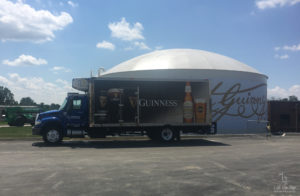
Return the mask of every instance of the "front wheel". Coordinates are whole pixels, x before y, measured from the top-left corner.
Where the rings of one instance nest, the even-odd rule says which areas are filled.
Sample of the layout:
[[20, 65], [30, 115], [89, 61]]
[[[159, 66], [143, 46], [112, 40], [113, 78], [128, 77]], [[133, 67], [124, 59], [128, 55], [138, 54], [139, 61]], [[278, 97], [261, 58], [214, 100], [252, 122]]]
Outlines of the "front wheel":
[[14, 123], [10, 122], [7, 124], [10, 126], [15, 126]]
[[26, 121], [26, 119], [24, 117], [20, 116], [15, 119], [15, 124], [14, 122], [15, 126], [19, 126], [20, 127], [24, 126], [24, 125]]
[[56, 127], [51, 127], [49, 128], [48, 128], [44, 131], [43, 138], [44, 141], [49, 144], [57, 144], [61, 142], [63, 138], [62, 135], [62, 133], [60, 129]]

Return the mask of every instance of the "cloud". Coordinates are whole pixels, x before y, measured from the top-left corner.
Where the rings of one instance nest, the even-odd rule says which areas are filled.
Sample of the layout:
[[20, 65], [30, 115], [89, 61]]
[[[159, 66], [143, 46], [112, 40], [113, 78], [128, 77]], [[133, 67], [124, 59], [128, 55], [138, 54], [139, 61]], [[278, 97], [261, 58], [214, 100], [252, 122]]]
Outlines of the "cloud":
[[274, 47], [275, 52], [276, 51], [278, 51], [282, 48], [278, 47]]
[[115, 49], [115, 45], [111, 43], [104, 40], [104, 41], [97, 43], [96, 47], [99, 48], [113, 50]]
[[68, 86], [70, 84], [66, 81], [61, 79], [57, 79], [56, 82], [66, 86]]
[[60, 72], [71, 72], [71, 69], [61, 66], [54, 66], [54, 67], [50, 69], [53, 73], [58, 74]]
[[300, 44], [296, 45], [288, 46], [287, 45], [282, 47], [283, 50], [294, 51], [300, 51]]
[[160, 50], [164, 47], [162, 46], [157, 46], [156, 45], [155, 50]]
[[0, 84], [8, 84], [9, 82], [10, 81], [6, 78], [2, 76], [0, 76]]
[[9, 60], [3, 60], [2, 63], [6, 65], [18, 67], [16, 66], [37, 66], [45, 64], [47, 64], [47, 61], [44, 59], [40, 58], [36, 58], [30, 55], [26, 55], [22, 54], [16, 59], [11, 61]]
[[124, 48], [125, 51], [129, 51], [134, 49], [134, 47], [132, 46], [131, 46]]
[[287, 5], [292, 6], [300, 2], [300, 0], [258, 0], [256, 1], [256, 5], [259, 9], [263, 10], [269, 8], [273, 8], [287, 6]]
[[78, 3], [75, 3], [71, 1], [66, 2], [72, 7], [78, 7]]
[[[300, 44], [296, 45], [292, 45], [290, 46], [286, 45], [281, 47], [278, 47], [280, 46], [274, 47], [274, 50], [278, 52], [278, 51], [282, 50], [283, 51], [295, 52], [300, 51]], [[276, 54], [275, 53], [274, 58], [281, 59], [288, 59], [289, 57], [289, 55], [288, 54], [280, 55]]]
[[47, 10], [36, 10], [29, 5], [24, 3], [21, 1], [13, 2], [6, 0], [0, 0], [0, 40], [5, 41], [9, 40], [16, 41], [30, 41], [40, 43], [38, 42], [52, 41], [55, 37], [54, 32], [58, 30], [62, 30], [64, 27], [73, 22], [72, 17], [68, 13], [62, 12], [58, 15], [53, 14]]
[[300, 51], [300, 44], [296, 45], [288, 46], [287, 45], [280, 47], [275, 47], [274, 50], [276, 51], [283, 50], [296, 52], [294, 51]]
[[292, 95], [294, 95], [298, 97], [299, 99], [300, 97], [300, 86], [299, 84], [295, 84], [297, 85], [294, 85], [287, 89], [279, 87], [280, 86], [277, 86], [273, 88], [268, 88], [268, 96], [269, 98], [273, 97], [278, 98], [287, 98]]
[[120, 20], [122, 21], [117, 22], [109, 23], [108, 27], [111, 31], [111, 35], [112, 37], [120, 39], [124, 41], [143, 40], [144, 38], [144, 36], [142, 34], [143, 26], [141, 23], [137, 22], [135, 24], [131, 25], [127, 22], [125, 18], [124, 17]]
[[[145, 42], [136, 40], [143, 40], [145, 39], [143, 35], [142, 36], [143, 26], [141, 23], [137, 22], [135, 24], [131, 24], [127, 22], [125, 18], [121, 18], [121, 21], [117, 22], [110, 23], [109, 22], [108, 27], [111, 31], [111, 36], [115, 38], [117, 38], [123, 41], [129, 42], [129, 46], [123, 49], [127, 51], [130, 50], [136, 49], [145, 50], [151, 50], [151, 49]], [[107, 49], [114, 50], [114, 45], [109, 42], [105, 41], [102, 42], [97, 44], [98, 49], [99, 48], [103, 48]]]
[[147, 46], [144, 42], [133, 42], [132, 44], [124, 49], [126, 51], [135, 50], [133, 49], [147, 50], [151, 50], [151, 48]]
[[150, 50], [150, 48], [143, 42], [134, 42], [134, 46], [135, 46], [140, 49], [143, 50]]
[[289, 55], [285, 54], [284, 55], [280, 55], [276, 54], [274, 57], [278, 59], [284, 60], [282, 59], [288, 59], [289, 57]]
[[23, 97], [31, 97], [34, 101], [38, 103], [43, 102], [47, 104], [54, 103], [61, 104], [63, 100], [67, 95], [68, 92], [79, 92], [72, 88], [70, 83], [62, 79], [58, 79], [53, 83], [45, 81], [42, 77], [22, 77], [16, 73], [11, 73], [13, 74], [8, 74], [8, 78], [0, 75], [0, 85], [8, 87], [11, 90], [15, 97], [15, 99], [19, 101]]

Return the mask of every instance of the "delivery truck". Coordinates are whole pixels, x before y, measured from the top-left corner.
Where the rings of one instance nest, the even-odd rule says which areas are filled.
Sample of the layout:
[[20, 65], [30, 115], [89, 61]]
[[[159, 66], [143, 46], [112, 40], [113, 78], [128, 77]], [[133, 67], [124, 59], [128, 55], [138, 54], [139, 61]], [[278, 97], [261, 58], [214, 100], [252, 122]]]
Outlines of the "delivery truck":
[[72, 84], [73, 88], [84, 92], [82, 94], [76, 93], [69, 93], [59, 110], [45, 112], [37, 115], [32, 131], [34, 135], [41, 135], [46, 143], [57, 143], [62, 141], [63, 137], [83, 137], [86, 135], [92, 138], [103, 138], [110, 135], [148, 135], [151, 139], [165, 142], [169, 142], [175, 140], [180, 140], [180, 133], [187, 133], [214, 134], [217, 130], [216, 123], [213, 123], [211, 117], [211, 103], [209, 87], [209, 80], [203, 80], [192, 81], [148, 80], [124, 79], [101, 77], [93, 77], [89, 78], [77, 78], [73, 79]]

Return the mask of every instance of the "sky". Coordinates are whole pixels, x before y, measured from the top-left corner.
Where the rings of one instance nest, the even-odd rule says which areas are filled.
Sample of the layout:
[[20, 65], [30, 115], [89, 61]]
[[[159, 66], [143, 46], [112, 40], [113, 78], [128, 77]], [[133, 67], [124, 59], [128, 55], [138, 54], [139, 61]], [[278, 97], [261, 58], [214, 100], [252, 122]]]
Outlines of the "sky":
[[250, 66], [269, 77], [268, 82], [268, 97], [284, 98], [294, 94], [300, 99], [300, 0], [228, 0], [224, 1], [216, 0], [153, 0], [149, 1], [133, 0], [88, 0], [17, 0], [0, 0], [0, 86], [9, 87], [18, 102], [23, 97], [31, 97], [36, 103], [61, 103], [66, 96], [68, 92], [74, 91], [71, 86], [73, 78], [87, 77], [91, 76], [91, 71], [96, 75], [98, 69], [103, 68], [107, 70], [122, 62], [143, 54], [158, 50], [177, 48], [189, 48], [210, 51], [233, 58]]

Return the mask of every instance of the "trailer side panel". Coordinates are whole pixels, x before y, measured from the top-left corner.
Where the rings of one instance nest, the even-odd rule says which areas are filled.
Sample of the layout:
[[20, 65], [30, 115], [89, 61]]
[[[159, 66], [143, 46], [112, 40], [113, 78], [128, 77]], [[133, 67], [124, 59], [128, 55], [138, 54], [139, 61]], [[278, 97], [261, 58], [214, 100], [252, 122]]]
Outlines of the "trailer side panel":
[[133, 124], [137, 125], [144, 124], [188, 124], [211, 124], [209, 85], [208, 82], [168, 81], [115, 81], [95, 80], [93, 109], [95, 112], [93, 116], [95, 124], [107, 125], [112, 124]]

